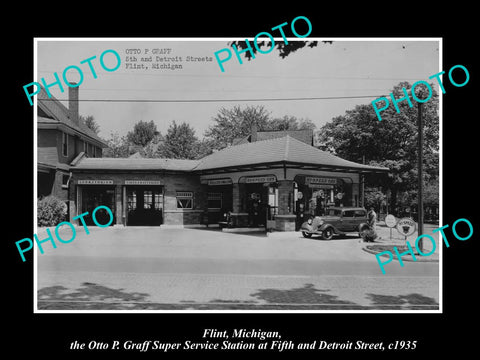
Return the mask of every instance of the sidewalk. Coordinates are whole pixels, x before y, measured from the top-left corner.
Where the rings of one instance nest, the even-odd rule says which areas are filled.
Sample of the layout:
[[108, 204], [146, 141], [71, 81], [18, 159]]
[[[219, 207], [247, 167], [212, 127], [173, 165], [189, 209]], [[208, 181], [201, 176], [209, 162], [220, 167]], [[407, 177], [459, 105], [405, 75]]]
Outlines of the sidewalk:
[[40, 309], [111, 309], [151, 309], [155, 310], [196, 309], [337, 309], [438, 309], [438, 270], [434, 264], [412, 264], [403, 268], [392, 262], [387, 275], [382, 275], [374, 255], [362, 251], [363, 243], [356, 235], [343, 236], [328, 241], [315, 238], [306, 239], [298, 232], [246, 234], [233, 234], [211, 229], [165, 229], [146, 227], [142, 228], [95, 228], [87, 235], [79, 230], [74, 241], [66, 244], [59, 243], [56, 249], [46, 247], [44, 255], [37, 254], [37, 276], [38, 305]]
[[[392, 252], [396, 261], [398, 260], [394, 252], [393, 247], [397, 247], [397, 249], [400, 254], [408, 250], [406, 243], [407, 241], [413, 250], [417, 262], [439, 262], [442, 243], [439, 244], [439, 232], [434, 233], [431, 231], [439, 227], [438, 226], [429, 224], [424, 224], [424, 230], [423, 234], [427, 234], [433, 237], [435, 241], [435, 246], [428, 237], [423, 237], [423, 246], [422, 253], [429, 254], [435, 248], [434, 252], [431, 255], [425, 256], [419, 253], [415, 245], [417, 237], [419, 236], [418, 231], [415, 231], [412, 235], [407, 237], [400, 235], [396, 228], [389, 228], [382, 222], [377, 224], [376, 231], [379, 237], [373, 242], [363, 242], [362, 250], [372, 254], [377, 254], [384, 251], [388, 251]], [[411, 255], [408, 253], [402, 256], [402, 261], [414, 261]]]

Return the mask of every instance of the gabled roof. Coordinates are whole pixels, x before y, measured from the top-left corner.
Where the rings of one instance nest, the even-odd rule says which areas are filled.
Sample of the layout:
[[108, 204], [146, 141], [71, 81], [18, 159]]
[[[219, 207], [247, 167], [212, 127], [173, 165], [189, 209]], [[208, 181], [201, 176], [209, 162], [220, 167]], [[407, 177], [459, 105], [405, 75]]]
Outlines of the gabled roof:
[[248, 169], [261, 165], [268, 167], [280, 164], [302, 168], [321, 170], [345, 172], [388, 172], [389, 168], [371, 166], [360, 164], [343, 159], [324, 151], [318, 149], [303, 142], [286, 135], [285, 137], [232, 146], [211, 154], [199, 160], [164, 159], [160, 158], [91, 158], [80, 156], [72, 162], [72, 170], [130, 171], [131, 170], [146, 171], [150, 170], [157, 171], [163, 170], [170, 171], [199, 172], [208, 172], [217, 170]]
[[360, 164], [346, 160], [311, 146], [288, 135], [284, 137], [232, 146], [216, 152], [201, 159], [199, 165], [193, 170], [202, 171], [225, 168], [229, 168], [248, 167], [253, 165], [279, 163], [303, 165], [311, 167], [333, 171], [377, 172], [385, 172], [389, 170], [388, 168], [372, 166]]
[[45, 90], [43, 88], [37, 95], [37, 105], [46, 116], [37, 115], [37, 122], [39, 127], [43, 125], [59, 125], [61, 124], [70, 128], [84, 136], [96, 142], [103, 147], [107, 147], [108, 145], [105, 141], [98, 136], [94, 131], [87, 127], [83, 121], [79, 120], [78, 125], [69, 118], [69, 110], [57, 99], [53, 95], [49, 98]]

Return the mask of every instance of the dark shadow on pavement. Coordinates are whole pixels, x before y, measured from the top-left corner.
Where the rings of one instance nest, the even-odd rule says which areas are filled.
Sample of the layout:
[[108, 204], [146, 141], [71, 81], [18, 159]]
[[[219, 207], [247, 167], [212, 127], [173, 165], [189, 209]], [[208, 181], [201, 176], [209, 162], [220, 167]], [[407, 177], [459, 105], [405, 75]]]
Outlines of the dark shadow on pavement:
[[[316, 289], [313, 284], [307, 283], [302, 287], [288, 290], [270, 289], [263, 289], [250, 295], [258, 299], [266, 301], [267, 303], [286, 304], [298, 305], [299, 304], [305, 305], [310, 304], [318, 306], [319, 308], [326, 309], [330, 308], [337, 309], [345, 308], [346, 307], [350, 309], [359, 309], [363, 307], [353, 302], [338, 299], [338, 297], [327, 293], [330, 290], [324, 290]], [[348, 305], [346, 306], [337, 306], [339, 305]]]
[[129, 293], [122, 291], [124, 289], [114, 289], [88, 282], [84, 282], [81, 287], [72, 292], [62, 286], [53, 286], [40, 289], [37, 294], [38, 306], [39, 309], [76, 309], [78, 305], [72, 305], [76, 302], [97, 302], [101, 304], [101, 309], [115, 308], [115, 304], [108, 304], [108, 302], [116, 303], [127, 302], [145, 302], [150, 294], [142, 293]]
[[328, 294], [330, 290], [316, 289], [313, 284], [307, 283], [302, 287], [290, 289], [261, 289], [250, 295], [256, 300], [235, 300], [215, 299], [208, 302], [184, 301], [177, 303], [156, 303], [148, 300], [149, 294], [133, 292], [129, 293], [119, 289], [114, 289], [92, 283], [84, 282], [80, 288], [74, 290], [70, 290], [62, 286], [54, 286], [42, 288], [38, 292], [38, 310], [45, 310], [196, 310], [280, 310], [284, 311], [297, 310], [439, 310], [439, 305], [433, 298], [414, 293], [405, 295], [383, 295], [370, 293], [366, 294], [371, 303], [367, 305], [360, 305], [354, 302], [339, 299], [336, 295]]
[[403, 310], [439, 310], [439, 304], [433, 298], [414, 293], [406, 295], [399, 295], [395, 296], [389, 295], [381, 295], [369, 293], [365, 295], [372, 301], [372, 306], [381, 309], [396, 310], [394, 309]]

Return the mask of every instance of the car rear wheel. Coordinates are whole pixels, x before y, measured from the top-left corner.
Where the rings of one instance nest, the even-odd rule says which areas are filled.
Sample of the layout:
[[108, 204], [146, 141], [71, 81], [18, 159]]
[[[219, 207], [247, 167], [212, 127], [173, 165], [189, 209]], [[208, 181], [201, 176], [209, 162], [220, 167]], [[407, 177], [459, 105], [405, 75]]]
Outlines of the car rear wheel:
[[333, 236], [333, 229], [329, 227], [324, 230], [322, 234], [322, 239], [327, 240], [331, 240]]
[[362, 237], [362, 233], [365, 231], [370, 229], [370, 226], [366, 225], [368, 224], [364, 224], [360, 227], [359, 232], [359, 237]]
[[302, 231], [302, 233], [303, 237], [307, 238], [311, 238], [312, 237], [312, 233], [307, 233], [309, 232]]

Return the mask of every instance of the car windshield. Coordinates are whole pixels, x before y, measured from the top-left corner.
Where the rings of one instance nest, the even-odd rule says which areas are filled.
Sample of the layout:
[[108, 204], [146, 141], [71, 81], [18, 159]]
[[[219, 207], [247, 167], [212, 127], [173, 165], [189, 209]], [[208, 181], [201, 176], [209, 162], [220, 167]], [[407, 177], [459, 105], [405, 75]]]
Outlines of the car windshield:
[[337, 209], [329, 209], [326, 211], [326, 215], [329, 216], [340, 216], [341, 214], [341, 210]]

